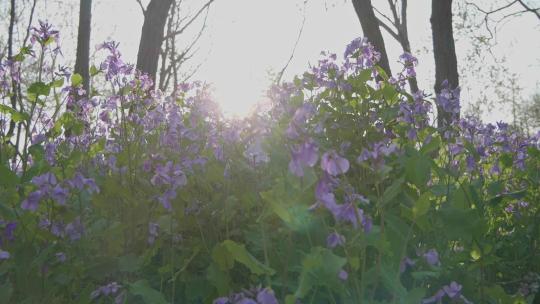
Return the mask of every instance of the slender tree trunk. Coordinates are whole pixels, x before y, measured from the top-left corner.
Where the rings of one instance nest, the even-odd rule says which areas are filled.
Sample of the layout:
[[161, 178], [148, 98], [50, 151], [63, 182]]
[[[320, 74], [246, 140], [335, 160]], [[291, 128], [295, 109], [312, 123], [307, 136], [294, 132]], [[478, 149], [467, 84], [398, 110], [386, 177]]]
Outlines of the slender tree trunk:
[[[441, 85], [446, 79], [451, 89], [459, 87], [459, 79], [452, 24], [452, 0], [432, 0], [432, 15], [430, 20], [432, 25], [433, 47], [435, 62], [436, 77], [435, 82], [435, 92], [438, 94], [441, 90]], [[449, 115], [447, 115], [440, 109], [438, 109], [438, 123], [440, 127], [448, 125], [450, 121]]]
[[146, 9], [137, 58], [137, 69], [148, 74], [155, 82], [163, 36], [164, 30], [169, 10], [173, 1], [174, 0], [152, 0]]
[[370, 0], [352, 0], [353, 5], [360, 22], [364, 36], [370, 41], [381, 54], [381, 59], [379, 64], [382, 68], [390, 77], [391, 71], [385, 46], [382, 34], [379, 25], [377, 17], [375, 15], [373, 7]]
[[[398, 31], [401, 45], [404, 52], [411, 53], [412, 55], [411, 48], [408, 34], [407, 15], [407, 0], [402, 0], [401, 4], [401, 20], [400, 27]], [[415, 93], [419, 90], [416, 77], [408, 79], [409, 84], [411, 91], [411, 93]]]
[[91, 31], [91, 18], [92, 0], [80, 0], [80, 10], [79, 17], [78, 36], [75, 68], [74, 72], [80, 74], [83, 78], [83, 86], [86, 92], [87, 96], [89, 96], [90, 83], [89, 66], [89, 55]]
[[[16, 15], [16, 7], [15, 0], [11, 0], [10, 15], [9, 27], [8, 31], [8, 59], [11, 60], [13, 56], [13, 46], [14, 28]], [[12, 80], [12, 93], [10, 99], [13, 110], [17, 110], [17, 86], [16, 82]], [[16, 122], [12, 119], [10, 123], [8, 131], [6, 134], [9, 140], [13, 135], [15, 127]]]

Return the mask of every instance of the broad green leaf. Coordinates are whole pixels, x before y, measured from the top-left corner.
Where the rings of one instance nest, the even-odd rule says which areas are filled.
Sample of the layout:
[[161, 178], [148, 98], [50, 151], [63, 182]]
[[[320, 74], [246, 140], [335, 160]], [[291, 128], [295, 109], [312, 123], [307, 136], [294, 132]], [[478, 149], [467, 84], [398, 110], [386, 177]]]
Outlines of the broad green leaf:
[[140, 280], [128, 285], [130, 293], [136, 296], [140, 296], [145, 303], [150, 304], [166, 304], [168, 303], [165, 298], [163, 294], [158, 291], [150, 286], [147, 280]]
[[426, 290], [423, 288], [415, 288], [411, 290], [410, 290], [405, 297], [400, 303], [405, 304], [414, 304], [421, 303], [426, 294]]
[[252, 273], [260, 275], [263, 274], [267, 274], [271, 275], [275, 273], [275, 271], [267, 266], [260, 262], [254, 257], [245, 249], [245, 245], [242, 245], [230, 240], [225, 240], [222, 244], [229, 252], [236, 261], [242, 264], [250, 269]]
[[230, 278], [228, 272], [221, 270], [219, 266], [215, 263], [211, 263], [206, 271], [206, 276], [208, 280], [217, 290], [219, 295], [226, 295], [231, 291], [230, 288], [231, 279]]
[[405, 159], [405, 173], [407, 181], [421, 188], [425, 187], [431, 176], [431, 160], [415, 151], [413, 151], [411, 156]]
[[59, 78], [61, 79], [58, 79], [54, 81], [53, 81], [48, 85], [52, 88], [59, 88], [63, 86], [64, 84], [64, 78]]
[[19, 122], [27, 120], [29, 116], [27, 113], [17, 111], [10, 107], [9, 106], [0, 104], [0, 113], [9, 114], [14, 122]]
[[396, 179], [387, 189], [386, 188], [382, 196], [381, 205], [384, 206], [389, 203], [395, 198], [399, 195], [402, 190], [401, 188], [404, 181], [402, 178], [398, 178], [400, 179]]
[[0, 185], [4, 187], [9, 187], [17, 185], [19, 182], [19, 177], [13, 172], [8, 168], [2, 164], [0, 164]]
[[90, 68], [89, 72], [92, 77], [100, 73], [101, 71], [94, 65], [93, 64]]
[[125, 272], [131, 273], [136, 271], [139, 270], [142, 264], [142, 260], [138, 257], [133, 254], [128, 254], [130, 255], [123, 256], [118, 259], [118, 267], [120, 271]]
[[336, 255], [328, 249], [319, 247], [314, 247], [311, 251], [304, 259], [302, 262], [302, 270], [300, 276], [300, 280], [298, 288], [295, 293], [296, 297], [301, 298], [305, 297], [311, 290], [317, 286], [325, 286], [334, 291], [338, 291], [342, 286], [342, 282], [339, 280], [338, 275], [346, 263], [346, 259]]
[[10, 303], [10, 299], [13, 293], [13, 286], [9, 280], [1, 285], [0, 286], [0, 299], [6, 303]]
[[212, 251], [212, 258], [213, 260], [217, 265], [221, 271], [226, 271], [232, 269], [234, 265], [234, 257], [232, 257], [229, 251], [225, 248], [224, 248], [223, 244], [218, 244]]
[[80, 86], [78, 85], [82, 84], [83, 79], [81, 75], [76, 73], [74, 73], [71, 77], [71, 84], [73, 87]]
[[413, 214], [415, 218], [417, 218], [424, 215], [429, 211], [430, 205], [430, 197], [428, 192], [427, 192], [423, 194], [422, 194], [418, 200], [415, 203], [412, 209]]
[[28, 87], [27, 92], [36, 96], [48, 96], [50, 93], [50, 86], [42, 82], [35, 82]]

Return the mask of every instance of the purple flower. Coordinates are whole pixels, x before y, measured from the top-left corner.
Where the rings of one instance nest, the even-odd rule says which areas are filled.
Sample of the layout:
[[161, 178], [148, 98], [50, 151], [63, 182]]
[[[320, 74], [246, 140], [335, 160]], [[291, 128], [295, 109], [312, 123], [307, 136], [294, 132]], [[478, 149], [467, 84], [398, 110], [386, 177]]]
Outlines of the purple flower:
[[7, 223], [4, 229], [4, 236], [7, 240], [12, 241], [15, 239], [14, 234], [14, 232], [17, 226], [17, 222], [13, 221]]
[[39, 190], [32, 192], [28, 195], [28, 196], [21, 204], [21, 208], [25, 210], [36, 211], [38, 207], [40, 201], [43, 197], [43, 193]]
[[65, 205], [65, 203], [69, 195], [69, 191], [65, 188], [61, 187], [60, 185], [56, 185], [56, 187], [52, 190], [52, 194], [51, 195], [52, 199], [56, 201], [59, 205]]
[[65, 230], [65, 234], [69, 237], [71, 241], [75, 241], [80, 239], [82, 236], [84, 232], [84, 228], [81, 222], [80, 217], [77, 217], [74, 221], [66, 225]]
[[318, 146], [310, 139], [304, 143], [292, 149], [292, 158], [289, 164], [289, 170], [294, 174], [301, 177], [304, 173], [302, 168], [305, 166], [313, 167], [316, 163], [318, 158]]
[[355, 229], [358, 227], [358, 221], [363, 222], [363, 211], [355, 206], [353, 203], [342, 204], [337, 206], [333, 211], [334, 217], [339, 221], [345, 221], [351, 223]]
[[401, 260], [400, 265], [400, 273], [401, 273], [405, 272], [407, 268], [415, 265], [415, 261], [411, 260], [409, 257], [405, 257]]
[[213, 302], [213, 304], [229, 304], [230, 302], [228, 297], [222, 297], [215, 299]]
[[362, 226], [364, 230], [364, 232], [368, 233], [372, 230], [373, 224], [373, 220], [368, 216], [364, 216], [362, 220]]
[[115, 282], [113, 282], [109, 283], [109, 284], [101, 286], [97, 289], [92, 292], [91, 295], [91, 299], [95, 299], [101, 296], [105, 296], [114, 295], [123, 287]]
[[148, 242], [149, 244], [153, 244], [158, 236], [159, 234], [159, 225], [160, 224], [151, 222], [148, 226], [148, 231], [149, 235], [148, 238]]
[[81, 173], [77, 172], [74, 177], [70, 180], [68, 181], [68, 185], [73, 188], [78, 190], [82, 190], [86, 188], [87, 190], [90, 194], [95, 193], [99, 193], [99, 189], [96, 184], [94, 180], [90, 178], [85, 178]]
[[55, 254], [55, 255], [57, 259], [60, 263], [64, 263], [65, 262], [67, 258], [64, 252], [59, 252]]
[[175, 190], [171, 189], [167, 189], [162, 195], [158, 197], [158, 201], [162, 204], [164, 208], [170, 211], [172, 210], [171, 200], [175, 199], [177, 194]]
[[49, 172], [44, 174], [43, 174], [32, 178], [32, 183], [38, 187], [47, 189], [51, 186], [55, 185], [57, 182], [55, 175]]
[[443, 287], [444, 292], [452, 299], [458, 296], [459, 296], [460, 292], [462, 288], [462, 285], [459, 284], [454, 281], [453, 280], [450, 284]]
[[329, 234], [326, 241], [329, 248], [335, 248], [335, 247], [343, 245], [345, 242], [345, 237], [342, 235], [336, 232], [332, 232], [334, 233]]
[[518, 206], [521, 208], [527, 208], [529, 205], [529, 203], [525, 201], [520, 201], [519, 203], [518, 201]]
[[256, 301], [250, 298], [242, 298], [242, 299], [236, 302], [236, 304], [259, 304]]
[[472, 171], [476, 168], [476, 163], [475, 158], [471, 155], [467, 155], [466, 160], [467, 171], [471, 172]]
[[346, 281], [348, 278], [348, 274], [345, 270], [341, 269], [338, 274], [338, 278], [343, 281]]
[[429, 304], [433, 303], [440, 302], [445, 295], [445, 294], [444, 290], [441, 289], [437, 291], [436, 294], [429, 298], [424, 299], [422, 300], [422, 304]]
[[334, 151], [330, 151], [325, 153], [324, 153], [321, 159], [321, 168], [329, 174], [335, 176], [347, 172], [349, 168], [349, 161], [339, 155]]
[[41, 20], [39, 20], [39, 27], [33, 27], [32, 30], [31, 42], [33, 43], [37, 41], [39, 44], [44, 45], [48, 43], [50, 43], [51, 39], [54, 40], [58, 39], [59, 33], [59, 31], [55, 30], [53, 30], [53, 26], [47, 22], [45, 22]]
[[431, 249], [424, 253], [423, 256], [428, 264], [432, 266], [434, 266], [440, 264], [438, 252], [434, 249]]
[[278, 304], [278, 302], [274, 294], [273, 290], [272, 290], [268, 288], [263, 288], [265, 289], [260, 290], [257, 295], [257, 300], [258, 304]]
[[3, 251], [1, 248], [0, 251], [0, 260], [2, 260], [9, 259], [10, 257], [10, 253], [6, 251]]

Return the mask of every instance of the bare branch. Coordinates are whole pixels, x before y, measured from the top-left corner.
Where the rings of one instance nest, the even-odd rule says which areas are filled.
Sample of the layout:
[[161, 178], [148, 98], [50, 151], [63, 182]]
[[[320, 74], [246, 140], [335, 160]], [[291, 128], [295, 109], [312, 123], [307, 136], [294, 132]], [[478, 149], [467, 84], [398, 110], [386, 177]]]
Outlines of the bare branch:
[[294, 45], [290, 56], [288, 60], [284, 66], [279, 73], [277, 78], [275, 83], [279, 84], [282, 78], [285, 71], [294, 57], [295, 52], [303, 32], [306, 19], [306, 7], [307, 1], [304, 1], [303, 16], [302, 23], [296, 40]]
[[394, 32], [392, 28], [386, 24], [380, 19], [377, 16], [378, 23], [381, 27], [387, 31], [396, 41], [400, 42], [401, 40], [398, 34], [399, 33]]
[[141, 0], [136, 0], [136, 1], [139, 5], [143, 14], [143, 16], [146, 16], [146, 9], [144, 7], [144, 5], [143, 5]]
[[[373, 6], [374, 11], [380, 15], [385, 19], [390, 22], [393, 26], [397, 28], [397, 26], [395, 22], [395, 20], [393, 20], [384, 14], [375, 7]], [[378, 19], [380, 20], [379, 17]]]
[[394, 19], [394, 23], [396, 27], [400, 25], [401, 22], [400, 21], [398, 16], [396, 7], [396, 3], [391, 0], [388, 0], [389, 5]]
[[519, 1], [520, 0], [515, 0], [503, 6], [496, 9], [490, 11], [486, 11], [481, 8], [475, 3], [466, 1], [466, 5], [469, 5], [474, 7], [481, 12], [487, 15], [490, 15], [505, 9], [510, 7]]
[[535, 14], [539, 20], [540, 18], [540, 8], [531, 8], [522, 0], [516, 0], [523, 6], [527, 12], [531, 12]]
[[[535, 9], [530, 7], [522, 0], [514, 0], [502, 6], [488, 11], [489, 10], [482, 9], [477, 3], [465, 1], [466, 6], [471, 6], [480, 12], [484, 14], [483, 22], [489, 35], [490, 35], [490, 39], [494, 38], [495, 36], [493, 32], [494, 31], [497, 32], [497, 28], [501, 22], [511, 17], [517, 16], [529, 12], [534, 13], [540, 20], [540, 8]], [[493, 30], [491, 29], [490, 25], [491, 15], [502, 11], [509, 8], [515, 4], [519, 4], [526, 10], [522, 10], [507, 14], [495, 22], [495, 26]]]
[[22, 46], [24, 47], [26, 45], [28, 38], [29, 40], [31, 26], [33, 22], [33, 18], [37, 1], [38, 0], [34, 0], [32, 6], [30, 13], [30, 15], [28, 24]]
[[189, 25], [193, 23], [206, 8], [207, 10], [210, 6], [215, 0], [209, 0], [206, 4], [201, 7], [197, 12], [183, 27], [178, 30], [166, 35], [163, 39], [167, 39], [171, 37], [171, 36], [175, 36], [180, 34], [184, 32]]
[[402, 36], [407, 37], [408, 40], [407, 18], [407, 8], [408, 4], [407, 0], [402, 0], [401, 3], [401, 19], [400, 26], [401, 24], [400, 31], [402, 32]]

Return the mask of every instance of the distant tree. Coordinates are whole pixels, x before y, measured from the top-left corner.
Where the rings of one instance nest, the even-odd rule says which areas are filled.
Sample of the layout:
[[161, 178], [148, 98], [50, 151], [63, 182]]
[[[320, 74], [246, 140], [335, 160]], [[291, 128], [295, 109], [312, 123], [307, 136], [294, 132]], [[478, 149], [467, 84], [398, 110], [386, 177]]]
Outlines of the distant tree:
[[[191, 59], [197, 50], [197, 43], [203, 35], [206, 25], [209, 10], [211, 5], [215, 0], [208, 0], [193, 14], [187, 16], [184, 12], [186, 10], [181, 1], [174, 1], [171, 7], [167, 21], [162, 47], [160, 54], [159, 80], [157, 83], [158, 88], [164, 91], [169, 88], [171, 83], [176, 84], [187, 80], [198, 70], [199, 64], [190, 69], [181, 68], [186, 62]], [[204, 16], [202, 23], [199, 28], [194, 37], [182, 36], [188, 28], [196, 25], [195, 22], [200, 16]], [[183, 39], [178, 39], [180, 35]], [[174, 92], [175, 86], [172, 87]]]
[[[391, 12], [391, 17], [387, 16], [375, 7], [373, 7], [375, 11], [378, 15], [376, 15], [379, 25], [384, 29], [401, 45], [403, 52], [412, 53], [408, 32], [407, 19], [407, 14], [408, 0], [388, 0], [388, 4]], [[417, 92], [419, 88], [415, 76], [408, 79], [411, 92]], [[397, 5], [399, 1], [401, 5]]]
[[535, 93], [530, 99], [525, 101], [521, 110], [520, 120], [524, 126], [526, 131], [540, 131], [540, 93]]
[[144, 16], [144, 21], [142, 29], [137, 58], [137, 62], [136, 67], [141, 71], [148, 74], [152, 79], [156, 79], [159, 58], [164, 35], [164, 30], [170, 8], [174, 0], [151, 0], [146, 9], [143, 10]]
[[78, 34], [77, 43], [76, 60], [74, 72], [80, 74], [83, 78], [83, 86], [88, 95], [90, 94], [89, 63], [89, 51], [90, 47], [91, 25], [91, 20], [92, 0], [80, 0], [80, 8], [79, 17]]
[[362, 27], [363, 34], [375, 47], [381, 54], [381, 58], [379, 64], [385, 72], [389, 75], [391, 75], [391, 71], [383, 37], [379, 25], [379, 21], [375, 14], [373, 6], [370, 0], [352, 0], [353, 5]]
[[[432, 0], [432, 14], [430, 20], [432, 27], [433, 49], [435, 61], [435, 91], [438, 95], [441, 91], [441, 87], [444, 81], [447, 81], [451, 89], [459, 87], [459, 78], [453, 31], [452, 16], [452, 0]], [[448, 126], [451, 117], [439, 108], [437, 118], [439, 127]]]

